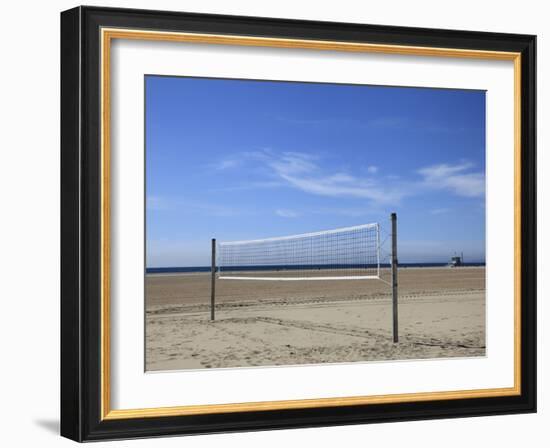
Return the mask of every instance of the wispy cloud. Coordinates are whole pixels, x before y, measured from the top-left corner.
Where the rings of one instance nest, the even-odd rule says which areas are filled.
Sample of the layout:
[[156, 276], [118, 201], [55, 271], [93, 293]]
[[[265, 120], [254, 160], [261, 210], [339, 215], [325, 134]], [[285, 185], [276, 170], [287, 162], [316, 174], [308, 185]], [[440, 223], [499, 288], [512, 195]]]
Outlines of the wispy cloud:
[[154, 196], [148, 196], [146, 200], [146, 207], [148, 212], [155, 211], [177, 211], [181, 213], [196, 214], [219, 217], [227, 217], [253, 215], [257, 212], [247, 209], [215, 203], [208, 203], [204, 201], [196, 201], [184, 200], [179, 198]]
[[[367, 166], [360, 175], [353, 173], [348, 169], [331, 169], [322, 156], [296, 151], [278, 152], [268, 149], [245, 152], [231, 159], [252, 164], [255, 174], [262, 173], [263, 179], [246, 181], [238, 185], [224, 187], [230, 190], [284, 187], [291, 188], [314, 195], [338, 198], [353, 198], [366, 200], [374, 204], [398, 204], [403, 198], [414, 196], [431, 191], [446, 190], [456, 195], [466, 197], [483, 197], [485, 188], [484, 172], [476, 171], [474, 165], [467, 161], [455, 164], [445, 163], [423, 167], [411, 172], [408, 176], [378, 176], [379, 168], [374, 165]], [[238, 166], [229, 164], [226, 169]]]
[[248, 181], [244, 182], [234, 185], [226, 185], [221, 187], [214, 188], [208, 191], [221, 191], [225, 192], [236, 191], [255, 190], [262, 189], [270, 189], [284, 187], [286, 186], [286, 183], [279, 180], [268, 180], [264, 181]]
[[379, 209], [367, 206], [362, 207], [327, 207], [310, 209], [306, 210], [306, 213], [316, 215], [322, 215], [341, 216], [352, 217], [357, 218], [365, 216], [371, 216], [375, 213], [380, 213], [381, 211]]
[[296, 212], [292, 210], [286, 209], [277, 209], [275, 212], [276, 215], [281, 217], [288, 218], [295, 218], [299, 216], [299, 213]]
[[367, 123], [368, 126], [373, 128], [390, 129], [402, 129], [411, 125], [410, 120], [406, 118], [397, 116], [384, 116], [386, 117], [381, 117], [369, 120]]
[[367, 167], [367, 172], [370, 174], [376, 174], [378, 172], [379, 168], [376, 166], [372, 165]]
[[398, 128], [401, 129], [411, 125], [411, 122], [407, 118], [398, 116], [386, 116], [370, 119], [360, 119], [353, 117], [337, 116], [313, 118], [289, 117], [279, 117], [275, 120], [288, 124], [302, 126], [311, 126], [320, 127], [322, 126], [364, 128], [394, 129]]
[[431, 121], [396, 115], [387, 115], [369, 119], [360, 119], [353, 117], [337, 116], [312, 118], [290, 117], [284, 117], [278, 116], [273, 118], [284, 124], [299, 126], [305, 126], [319, 128], [327, 127], [328, 128], [340, 128], [367, 129], [385, 131], [393, 130], [439, 134], [456, 134], [470, 131], [471, 129], [463, 126], [436, 124]]
[[229, 159], [224, 159], [216, 162], [211, 165], [212, 168], [218, 170], [225, 170], [234, 168], [240, 165], [241, 163], [241, 159], [237, 158], [227, 158]]
[[429, 212], [433, 215], [438, 215], [445, 214], [451, 211], [451, 209], [449, 208], [436, 208], [438, 209], [433, 209]]
[[334, 122], [338, 120], [330, 119], [309, 119], [289, 117], [284, 117], [278, 116], [274, 119], [283, 123], [295, 125], [313, 125], [311, 126], [324, 125], [330, 123], [334, 124]]
[[250, 215], [255, 214], [249, 210], [245, 210], [235, 207], [217, 204], [210, 204], [202, 203], [200, 204], [185, 204], [189, 207], [210, 216], [221, 217], [232, 217], [237, 216]]
[[276, 177], [287, 182], [288, 186], [312, 194], [331, 197], [347, 197], [365, 199], [380, 203], [397, 202], [409, 194], [409, 190], [393, 185], [384, 184], [369, 177], [358, 177], [346, 172], [338, 171], [332, 173], [322, 169], [318, 162], [317, 158], [307, 154], [296, 152], [285, 152], [279, 155], [275, 155], [269, 152], [262, 152], [261, 157], [272, 170]]
[[472, 171], [473, 165], [467, 161], [456, 165], [443, 164], [428, 166], [417, 171], [423, 178], [423, 182], [428, 188], [449, 190], [457, 195], [469, 197], [480, 197], [484, 195], [485, 191], [485, 178], [483, 173]]

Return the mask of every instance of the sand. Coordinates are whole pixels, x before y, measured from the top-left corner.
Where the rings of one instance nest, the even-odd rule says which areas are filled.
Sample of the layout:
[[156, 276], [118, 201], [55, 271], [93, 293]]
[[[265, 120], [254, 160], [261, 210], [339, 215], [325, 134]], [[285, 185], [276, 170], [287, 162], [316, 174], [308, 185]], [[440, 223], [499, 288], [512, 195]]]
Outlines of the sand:
[[[451, 357], [485, 356], [485, 268], [409, 268], [399, 270], [399, 343], [393, 344], [391, 336], [391, 298], [389, 285], [377, 280], [354, 280], [286, 282], [217, 280], [216, 321], [210, 322], [210, 274], [147, 275], [146, 280], [146, 370], [159, 370], [289, 365]], [[384, 272], [382, 278], [389, 280], [388, 272]]]

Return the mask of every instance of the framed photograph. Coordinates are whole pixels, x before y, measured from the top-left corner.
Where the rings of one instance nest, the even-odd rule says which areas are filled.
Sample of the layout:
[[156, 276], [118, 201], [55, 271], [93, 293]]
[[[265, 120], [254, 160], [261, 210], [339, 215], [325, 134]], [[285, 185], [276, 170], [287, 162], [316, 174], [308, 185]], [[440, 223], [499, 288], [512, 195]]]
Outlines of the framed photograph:
[[78, 441], [536, 412], [536, 319], [535, 36], [89, 7], [79, 7], [61, 13], [61, 233], [62, 237], [61, 340], [61, 434]]

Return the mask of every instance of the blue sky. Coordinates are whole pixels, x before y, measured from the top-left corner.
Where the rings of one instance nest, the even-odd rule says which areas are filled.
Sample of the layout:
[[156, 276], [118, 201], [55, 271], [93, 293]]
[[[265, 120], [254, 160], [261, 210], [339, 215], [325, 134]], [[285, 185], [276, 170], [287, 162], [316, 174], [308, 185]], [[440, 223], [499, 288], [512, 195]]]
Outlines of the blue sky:
[[389, 214], [394, 211], [398, 214], [399, 257], [401, 262], [445, 262], [456, 252], [463, 251], [466, 261], [485, 261], [485, 92], [435, 89], [146, 76], [146, 262], [148, 267], [209, 265], [210, 238], [222, 241], [260, 238], [321, 230], [380, 221], [384, 234], [389, 228]]

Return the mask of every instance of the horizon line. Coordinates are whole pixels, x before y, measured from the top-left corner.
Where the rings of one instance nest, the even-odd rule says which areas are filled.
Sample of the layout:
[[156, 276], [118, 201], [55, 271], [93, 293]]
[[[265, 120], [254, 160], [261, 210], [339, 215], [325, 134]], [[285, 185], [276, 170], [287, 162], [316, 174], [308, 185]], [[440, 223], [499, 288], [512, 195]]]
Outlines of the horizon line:
[[[172, 269], [185, 268], [189, 269], [194, 268], [198, 268], [211, 269], [211, 265], [210, 264], [206, 265], [188, 265], [166, 266], [146, 266], [145, 269]], [[410, 261], [398, 263], [398, 265], [417, 264], [435, 264], [444, 265], [450, 263], [450, 259], [449, 261]], [[486, 264], [486, 260], [474, 260], [472, 261], [466, 261], [465, 264]], [[380, 263], [380, 266], [391, 266], [391, 263]], [[267, 265], [257, 265], [260, 266], [269, 266]], [[279, 266], [286, 266], [284, 265], [276, 265]], [[287, 266], [292, 266], [291, 264]]]

